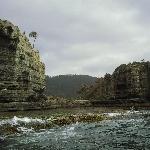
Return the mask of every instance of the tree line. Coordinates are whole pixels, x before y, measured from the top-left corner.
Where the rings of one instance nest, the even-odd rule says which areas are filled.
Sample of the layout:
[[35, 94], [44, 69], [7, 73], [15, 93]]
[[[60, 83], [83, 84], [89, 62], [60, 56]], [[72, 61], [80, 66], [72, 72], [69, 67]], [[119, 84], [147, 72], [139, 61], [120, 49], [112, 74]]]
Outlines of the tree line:
[[49, 96], [56, 96], [68, 98], [77, 98], [78, 96], [78, 92], [81, 86], [85, 85], [89, 85], [89, 86], [93, 84], [97, 78], [96, 77], [92, 77], [88, 75], [62, 75], [54, 76], [52, 77], [47, 75], [46, 78], [46, 95]]

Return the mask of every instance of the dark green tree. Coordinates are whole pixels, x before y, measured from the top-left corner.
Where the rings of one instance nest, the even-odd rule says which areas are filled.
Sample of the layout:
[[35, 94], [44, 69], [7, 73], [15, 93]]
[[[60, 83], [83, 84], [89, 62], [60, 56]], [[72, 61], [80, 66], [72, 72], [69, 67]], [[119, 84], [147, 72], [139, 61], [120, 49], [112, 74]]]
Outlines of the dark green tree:
[[49, 95], [56, 96], [70, 98], [76, 98], [80, 95], [77, 93], [82, 85], [86, 85], [88, 86], [94, 84], [95, 80], [97, 79], [96, 77], [92, 77], [87, 75], [58, 75], [60, 76], [49, 77], [51, 76], [46, 76], [46, 92], [47, 96], [51, 96]]

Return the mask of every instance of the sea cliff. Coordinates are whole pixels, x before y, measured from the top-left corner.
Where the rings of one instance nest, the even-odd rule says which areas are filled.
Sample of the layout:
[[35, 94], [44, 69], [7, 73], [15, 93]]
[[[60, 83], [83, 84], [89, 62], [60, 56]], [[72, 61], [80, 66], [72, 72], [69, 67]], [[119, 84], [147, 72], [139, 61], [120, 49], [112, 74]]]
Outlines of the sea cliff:
[[45, 82], [45, 67], [44, 63], [40, 61], [39, 51], [33, 48], [26, 35], [20, 31], [18, 27], [13, 25], [11, 22], [4, 20], [0, 20], [0, 110], [4, 109], [5, 110], [14, 109], [18, 109], [14, 107], [18, 105], [23, 109], [27, 109], [27, 105], [22, 105], [27, 102], [29, 106], [31, 101], [32, 101], [36, 102], [41, 101], [46, 98], [43, 93], [44, 92]]

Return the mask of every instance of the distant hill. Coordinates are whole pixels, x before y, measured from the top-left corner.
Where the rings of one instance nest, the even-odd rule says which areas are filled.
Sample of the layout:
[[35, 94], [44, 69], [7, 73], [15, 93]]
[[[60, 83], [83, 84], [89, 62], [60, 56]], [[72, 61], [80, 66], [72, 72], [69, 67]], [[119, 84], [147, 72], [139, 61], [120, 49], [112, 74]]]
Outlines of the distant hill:
[[74, 98], [77, 97], [77, 92], [83, 84], [90, 85], [94, 83], [97, 78], [96, 77], [92, 77], [88, 75], [60, 75], [58, 76], [53, 76], [55, 77], [47, 76], [46, 77], [46, 95], [48, 96], [52, 95], [53, 96], [57, 96], [70, 97]]

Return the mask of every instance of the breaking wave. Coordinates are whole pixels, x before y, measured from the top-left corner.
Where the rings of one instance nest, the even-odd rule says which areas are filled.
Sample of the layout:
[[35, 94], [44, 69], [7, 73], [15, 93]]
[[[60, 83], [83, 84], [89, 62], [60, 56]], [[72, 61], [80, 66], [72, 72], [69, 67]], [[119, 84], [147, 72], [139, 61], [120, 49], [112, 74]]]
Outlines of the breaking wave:
[[14, 125], [18, 125], [24, 123], [24, 124], [31, 123], [45, 123], [45, 121], [41, 119], [36, 118], [36, 119], [31, 118], [27, 117], [20, 118], [15, 116], [11, 119], [7, 119], [3, 120], [0, 121], [0, 126], [7, 124]]

